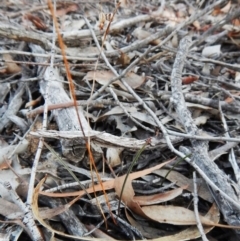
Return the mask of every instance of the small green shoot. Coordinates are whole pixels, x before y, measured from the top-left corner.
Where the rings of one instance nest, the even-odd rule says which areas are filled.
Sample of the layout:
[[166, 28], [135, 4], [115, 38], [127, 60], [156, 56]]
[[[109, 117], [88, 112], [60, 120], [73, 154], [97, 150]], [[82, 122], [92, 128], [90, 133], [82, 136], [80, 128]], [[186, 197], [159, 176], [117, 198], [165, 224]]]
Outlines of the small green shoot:
[[174, 168], [181, 162], [192, 155], [190, 152], [188, 155], [187, 155], [183, 158], [181, 158], [175, 163], [174, 164], [169, 170], [163, 178], [160, 184], [160, 186], [162, 186], [164, 181], [165, 181], [167, 177], [170, 173], [172, 171], [173, 171]]
[[45, 142], [44, 143], [44, 144], [50, 152], [56, 156], [58, 162], [64, 166], [76, 182], [78, 182], [79, 186], [83, 189], [81, 190], [84, 190], [89, 199], [91, 200], [92, 198], [86, 190], [86, 189], [82, 183], [80, 182], [76, 176], [69, 168], [63, 160], [58, 154], [58, 153], [55, 152], [54, 149]]
[[151, 138], [148, 138], [145, 143], [140, 150], [139, 149], [135, 156], [129, 168], [128, 168], [126, 176], [124, 180], [120, 195], [119, 199], [118, 208], [118, 215], [120, 215], [120, 209], [121, 201], [124, 190], [125, 185], [129, 175], [131, 172], [133, 167], [138, 160], [140, 156], [146, 147], [147, 145], [151, 143]]

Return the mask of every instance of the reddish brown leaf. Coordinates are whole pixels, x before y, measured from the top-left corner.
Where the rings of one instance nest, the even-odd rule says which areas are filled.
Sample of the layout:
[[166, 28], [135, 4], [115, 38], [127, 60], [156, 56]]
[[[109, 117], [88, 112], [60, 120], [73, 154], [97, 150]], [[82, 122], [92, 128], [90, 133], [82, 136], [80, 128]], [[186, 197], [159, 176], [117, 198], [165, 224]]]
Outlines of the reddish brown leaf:
[[182, 80], [182, 84], [185, 85], [190, 84], [199, 79], [199, 77], [197, 76], [186, 76], [188, 77], [183, 77]]
[[37, 29], [45, 31], [47, 28], [47, 27], [40, 18], [31, 14], [26, 14], [25, 13], [24, 18], [30, 21], [35, 25]]

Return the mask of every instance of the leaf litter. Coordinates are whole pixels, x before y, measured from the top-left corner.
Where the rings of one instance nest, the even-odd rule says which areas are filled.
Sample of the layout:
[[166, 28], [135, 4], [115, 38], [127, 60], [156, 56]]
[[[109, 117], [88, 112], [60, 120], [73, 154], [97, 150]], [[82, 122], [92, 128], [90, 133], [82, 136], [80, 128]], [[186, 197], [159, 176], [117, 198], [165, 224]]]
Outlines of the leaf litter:
[[[47, 2], [20, 1], [3, 1], [0, 8], [1, 16], [0, 33], [1, 39], [0, 124], [1, 138], [0, 161], [0, 195], [1, 233], [10, 241], [9, 231], [14, 229], [15, 240], [57, 240], [54, 234], [59, 234], [58, 240], [77, 239], [88, 240], [106, 238], [120, 240], [147, 238], [158, 241], [169, 240], [194, 240], [202, 235], [194, 213], [192, 167], [174, 153], [168, 141], [179, 150], [186, 147], [193, 152], [195, 147], [189, 140], [194, 137], [209, 143], [208, 151], [212, 161], [228, 176], [235, 193], [239, 192], [238, 144], [239, 126], [239, 13], [237, 1], [194, 1], [190, 3], [171, 1], [119, 1], [119, 5], [113, 1], [56, 1], [56, 16], [64, 45], [60, 45], [56, 38], [54, 59], [51, 51], [54, 31], [53, 18]], [[233, 219], [224, 220], [219, 213], [225, 214], [218, 197], [199, 174], [197, 185], [199, 217], [205, 234], [211, 239], [220, 240], [224, 231], [218, 227], [239, 228], [239, 224]], [[201, 136], [191, 136], [184, 127], [172, 104], [171, 73], [180, 42], [186, 36], [192, 36], [193, 42], [184, 65], [181, 90], [194, 123], [201, 131]], [[134, 157], [149, 137], [153, 138], [138, 159], [123, 188], [123, 181]], [[32, 114], [35, 108], [61, 105], [44, 113], [40, 112], [34, 119]], [[38, 142], [43, 139], [54, 151], [43, 146], [41, 154], [37, 154], [40, 147]], [[75, 96], [68, 86], [69, 74], [73, 77]], [[34, 215], [24, 217], [28, 203]], [[68, 60], [69, 72], [62, 60], [64, 56]], [[118, 214], [117, 207], [122, 191], [121, 208]], [[34, 171], [34, 190], [29, 183]], [[228, 235], [240, 235], [234, 228]], [[166, 134], [156, 120], [162, 121]], [[34, 159], [38, 159], [38, 166], [34, 169]], [[54, 71], [49, 67], [51, 57]], [[81, 125], [75, 111], [79, 111]], [[47, 128], [42, 124], [47, 117]], [[225, 226], [217, 223], [227, 221]], [[66, 56], [61, 55], [64, 47]], [[91, 29], [84, 18], [90, 22]], [[102, 48], [96, 46], [96, 40]], [[149, 112], [143, 103], [153, 112]], [[230, 145], [234, 140], [237, 145]], [[171, 163], [166, 161], [175, 158]], [[79, 106], [74, 108], [79, 101]]]

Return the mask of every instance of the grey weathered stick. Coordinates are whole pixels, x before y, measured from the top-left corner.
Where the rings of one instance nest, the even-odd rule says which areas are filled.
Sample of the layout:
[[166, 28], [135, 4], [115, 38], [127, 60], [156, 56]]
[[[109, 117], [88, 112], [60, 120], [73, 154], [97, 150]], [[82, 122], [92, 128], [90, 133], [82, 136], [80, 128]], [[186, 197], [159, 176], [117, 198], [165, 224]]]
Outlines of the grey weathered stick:
[[[49, 67], [46, 71], [44, 76], [45, 80], [40, 81], [40, 90], [43, 96], [46, 90], [47, 79], [49, 82], [49, 91], [48, 98], [49, 104], [64, 103], [68, 102], [71, 100], [70, 98], [64, 89], [63, 84], [57, 80], [61, 79], [58, 70]], [[58, 127], [60, 131], [76, 131], [80, 130], [80, 128], [75, 109], [72, 107], [69, 108], [53, 110], [53, 114], [56, 120]], [[61, 140], [63, 154], [72, 161], [77, 162], [81, 161], [84, 155], [86, 150], [85, 141], [84, 139], [80, 139], [76, 140]], [[87, 133], [92, 130], [91, 129], [86, 120], [82, 112], [82, 110], [79, 106], [79, 112], [84, 131]], [[76, 155], [72, 152], [74, 147], [76, 152], [77, 150], [78, 155]]]
[[8, 117], [12, 115], [16, 115], [16, 114], [19, 110], [22, 104], [22, 97], [25, 89], [23, 84], [22, 86], [19, 87], [19, 88], [16, 92], [8, 107], [8, 108], [0, 119], [0, 132], [10, 123], [10, 119]]
[[[62, 222], [70, 234], [75, 235], [81, 237], [86, 235], [84, 234], [88, 232], [88, 231], [85, 227], [80, 221], [79, 219], [71, 208], [70, 208], [59, 214], [59, 216]], [[60, 198], [56, 199], [57, 198], [53, 199], [48, 197], [41, 196], [40, 199], [40, 200], [53, 208], [56, 208], [60, 206], [65, 204], [65, 202], [61, 199]]]
[[1, 21], [0, 26], [0, 36], [19, 41], [31, 42], [32, 43], [42, 46], [44, 49], [49, 50], [51, 49], [51, 44], [49, 40], [50, 38], [46, 35], [42, 33], [40, 34], [33, 32], [34, 31], [25, 30], [22, 26], [18, 25], [16, 27], [16, 23], [12, 24], [13, 23], [5, 21]]
[[[192, 156], [192, 160], [185, 159], [190, 162], [189, 163], [198, 167], [210, 180], [210, 182], [215, 184], [222, 192], [221, 193], [215, 189], [211, 190], [214, 198], [226, 221], [229, 225], [233, 225], [240, 226], [240, 221], [238, 218], [240, 214], [240, 209], [235, 206], [237, 205], [233, 205], [233, 202], [228, 201], [230, 197], [237, 204], [238, 200], [230, 183], [228, 179], [226, 174], [222, 172], [214, 162], [212, 162], [208, 154], [208, 142], [194, 139], [190, 139], [193, 150]], [[172, 97], [171, 99], [175, 107], [178, 116], [181, 122], [184, 126], [187, 133], [193, 135], [201, 135], [201, 131], [197, 127], [192, 119], [191, 114], [187, 108], [182, 91], [182, 83], [181, 76], [184, 64], [191, 41], [191, 37], [187, 37], [180, 41], [179, 49], [174, 63], [171, 77], [172, 93]], [[226, 195], [222, 195], [224, 192], [229, 198], [226, 200]], [[235, 232], [240, 236], [240, 231]], [[213, 185], [211, 184], [211, 188]]]
[[[209, 98], [199, 96], [188, 93], [184, 93], [184, 97], [187, 102], [190, 102], [203, 105], [206, 106], [218, 109], [219, 101], [217, 100], [213, 100]], [[220, 101], [221, 106], [222, 110], [235, 113], [240, 113], [240, 107], [238, 103], [234, 101], [232, 103], [228, 103], [224, 101]], [[168, 100], [170, 97], [168, 93], [162, 95], [161, 94], [160, 90], [158, 94], [159, 95], [161, 95], [161, 101], [162, 100]], [[238, 88], [233, 86], [232, 87], [236, 90], [238, 90]], [[226, 84], [223, 82], [222, 82], [222, 83]]]

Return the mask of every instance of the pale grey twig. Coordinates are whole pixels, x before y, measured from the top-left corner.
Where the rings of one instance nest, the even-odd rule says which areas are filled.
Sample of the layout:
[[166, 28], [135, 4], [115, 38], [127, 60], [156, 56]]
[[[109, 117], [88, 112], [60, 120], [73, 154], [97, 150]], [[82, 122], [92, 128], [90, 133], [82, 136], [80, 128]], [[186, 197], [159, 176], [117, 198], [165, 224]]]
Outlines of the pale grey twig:
[[[238, 164], [236, 160], [235, 155], [233, 148], [231, 148], [229, 155], [229, 161], [233, 169], [238, 186], [239, 190], [240, 189], [240, 170]], [[229, 132], [229, 130], [226, 122], [225, 117], [222, 111], [221, 105], [219, 103], [219, 109], [220, 115], [223, 125], [224, 131], [225, 129], [225, 136], [229, 138], [230, 137]], [[239, 195], [239, 191], [238, 192], [238, 197]]]
[[13, 191], [11, 184], [8, 182], [6, 182], [5, 181], [4, 186], [9, 192], [13, 202], [19, 206], [24, 213], [25, 215], [22, 222], [27, 228], [26, 230], [31, 238], [34, 240], [39, 241], [43, 241], [43, 238], [40, 233], [35, 223], [32, 213], [29, 214], [29, 206], [28, 208], [27, 204], [23, 203], [21, 199], [18, 195], [14, 189]]
[[[208, 98], [202, 97], [200, 96], [187, 93], [184, 93], [185, 100], [189, 102], [195, 103], [210, 107], [218, 109], [219, 101], [214, 99], [215, 100]], [[227, 111], [235, 113], [240, 113], [240, 105], [236, 102], [228, 103], [224, 101], [220, 101], [221, 106], [224, 111]], [[163, 94], [160, 98], [163, 100], [168, 100], [170, 97], [168, 93], [167, 94]]]
[[[21, 51], [13, 50], [0, 50], [0, 54], [10, 54], [23, 55], [33, 57], [38, 57], [47, 58], [47, 59], [51, 57], [51, 54], [45, 54], [30, 52]], [[66, 55], [66, 58], [69, 60], [89, 61], [96, 61], [97, 58], [96, 57], [78, 56], [70, 56]], [[61, 55], [55, 55], [55, 58], [59, 59], [63, 59], [63, 56]]]
[[240, 142], [240, 137], [233, 138], [231, 137], [216, 137], [212, 136], [214, 137], [208, 136], [203, 134], [202, 136], [198, 135], [193, 135], [184, 133], [180, 133], [175, 131], [169, 130], [167, 129], [168, 134], [170, 135], [184, 137], [184, 138], [200, 140], [205, 141], [221, 141], [238, 142], [236, 143]]
[[[68, 183], [61, 185], [60, 185], [56, 187], [45, 190], [44, 191], [44, 192], [48, 192], [52, 193], [54, 192], [63, 190], [68, 188], [75, 187], [79, 186], [79, 183], [77, 182], [71, 182], [73, 183]], [[92, 180], [88, 180], [80, 182], [86, 187], [84, 188], [88, 188], [92, 183]], [[112, 180], [112, 178], [101, 178], [102, 181], [107, 181]], [[98, 179], [94, 179], [94, 182], [98, 181]]]
[[198, 209], [198, 201], [197, 186], [196, 173], [194, 170], [193, 175], [193, 186], [194, 190], [193, 195], [194, 207], [194, 211], [197, 224], [198, 229], [200, 234], [203, 241], [208, 241], [208, 240], [205, 234], [202, 224], [200, 220]]
[[[236, 71], [240, 71], [240, 65], [236, 64], [232, 64], [223, 62], [221, 61], [208, 58], [191, 54], [188, 54], [187, 57], [192, 59], [197, 62], [208, 63], [210, 63], [222, 66]], [[172, 52], [177, 53], [177, 50], [178, 49], [167, 46], [161, 46], [162, 49], [167, 50]], [[238, 87], [239, 89], [239, 86]]]

